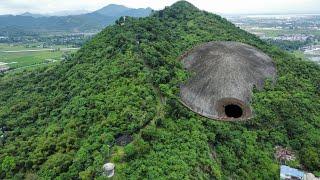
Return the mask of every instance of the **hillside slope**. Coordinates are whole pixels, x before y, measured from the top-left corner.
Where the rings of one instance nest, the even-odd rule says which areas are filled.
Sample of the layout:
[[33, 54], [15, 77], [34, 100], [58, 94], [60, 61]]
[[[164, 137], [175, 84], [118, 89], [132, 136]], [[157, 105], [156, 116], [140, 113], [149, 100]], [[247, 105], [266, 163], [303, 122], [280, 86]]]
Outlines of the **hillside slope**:
[[[9, 178], [31, 178], [40, 177], [46, 179], [88, 179], [95, 178], [102, 179], [102, 165], [106, 162], [110, 161], [116, 164], [116, 179], [248, 179], [279, 179], [279, 166], [274, 157], [274, 147], [278, 145], [291, 148], [299, 159], [289, 164], [319, 174], [320, 164], [320, 67], [311, 62], [306, 62], [267, 44], [253, 35], [241, 30], [219, 16], [201, 11], [185, 1], [181, 1], [147, 18], [119, 20], [116, 24], [105, 29], [83, 47], [69, 60], [59, 65], [12, 75], [1, 75], [0, 80], [0, 134], [0, 179]], [[276, 86], [267, 85], [264, 91], [255, 92], [252, 104], [255, 111], [255, 118], [245, 122], [224, 122], [203, 118], [184, 107], [179, 101], [179, 86], [188, 76], [178, 60], [180, 55], [200, 43], [222, 41], [237, 41], [249, 44], [258, 48], [273, 58], [276, 64], [278, 76]], [[126, 145], [126, 139], [131, 143]]]

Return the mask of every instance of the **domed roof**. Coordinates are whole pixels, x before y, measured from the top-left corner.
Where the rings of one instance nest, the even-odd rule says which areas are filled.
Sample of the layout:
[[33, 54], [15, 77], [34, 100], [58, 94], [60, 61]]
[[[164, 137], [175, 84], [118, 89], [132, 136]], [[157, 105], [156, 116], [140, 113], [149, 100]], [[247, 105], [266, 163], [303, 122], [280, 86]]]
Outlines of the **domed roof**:
[[107, 163], [103, 165], [103, 169], [107, 171], [113, 170], [115, 166], [113, 163]]
[[275, 81], [276, 73], [276, 68], [271, 58], [259, 50], [249, 45], [237, 42], [210, 42], [194, 48], [182, 56], [182, 64], [191, 73], [191, 77], [181, 86], [180, 93], [182, 103], [195, 112], [208, 118], [224, 120], [240, 120], [252, 117], [252, 111], [250, 105], [252, 90], [254, 86], [259, 90], [263, 88], [265, 79], [269, 78]]

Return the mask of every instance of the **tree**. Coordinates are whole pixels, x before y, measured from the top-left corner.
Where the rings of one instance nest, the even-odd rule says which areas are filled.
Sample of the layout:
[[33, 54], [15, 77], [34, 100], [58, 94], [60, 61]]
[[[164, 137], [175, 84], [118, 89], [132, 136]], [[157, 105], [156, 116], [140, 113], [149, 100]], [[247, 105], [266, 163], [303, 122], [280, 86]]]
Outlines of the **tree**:
[[16, 166], [15, 159], [14, 157], [10, 156], [5, 156], [4, 160], [2, 162], [1, 167], [1, 171], [4, 171], [9, 177], [12, 176], [14, 170]]

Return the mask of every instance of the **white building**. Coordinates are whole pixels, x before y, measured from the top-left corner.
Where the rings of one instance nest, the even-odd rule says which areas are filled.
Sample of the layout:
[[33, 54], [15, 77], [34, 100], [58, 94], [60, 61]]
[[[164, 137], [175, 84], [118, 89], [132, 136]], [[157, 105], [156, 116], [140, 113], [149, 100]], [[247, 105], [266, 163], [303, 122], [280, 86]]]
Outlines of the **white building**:
[[103, 165], [103, 171], [104, 175], [108, 177], [109, 178], [113, 177], [115, 172], [114, 168], [115, 170], [115, 165], [112, 163], [107, 163]]

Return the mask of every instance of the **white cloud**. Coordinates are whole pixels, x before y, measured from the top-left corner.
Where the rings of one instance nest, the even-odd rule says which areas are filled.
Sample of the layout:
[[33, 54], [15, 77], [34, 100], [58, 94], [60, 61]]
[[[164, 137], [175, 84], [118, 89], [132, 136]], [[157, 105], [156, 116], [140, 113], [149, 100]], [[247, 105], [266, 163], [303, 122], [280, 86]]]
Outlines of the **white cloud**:
[[[65, 10], [87, 10], [92, 11], [98, 9], [111, 3], [116, 4], [121, 4], [130, 7], [138, 8], [141, 7], [150, 7], [154, 9], [161, 9], [174, 3], [177, 0], [0, 0], [0, 14], [15, 14], [25, 12], [27, 11], [35, 13], [50, 13]], [[283, 13], [288, 12], [295, 13], [320, 12], [320, 0], [190, 0], [190, 2], [201, 9], [206, 10], [211, 12], [228, 13]]]

